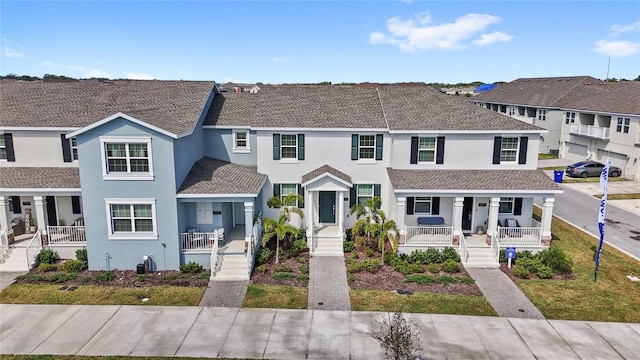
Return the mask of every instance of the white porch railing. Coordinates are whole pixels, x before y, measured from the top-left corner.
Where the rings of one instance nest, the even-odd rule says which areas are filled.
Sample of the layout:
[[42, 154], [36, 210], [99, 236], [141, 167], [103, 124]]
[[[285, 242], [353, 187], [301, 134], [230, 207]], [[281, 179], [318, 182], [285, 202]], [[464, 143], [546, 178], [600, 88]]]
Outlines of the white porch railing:
[[468, 252], [466, 240], [464, 236], [464, 234], [460, 234], [460, 239], [459, 252], [462, 264], [467, 263], [468, 259]]
[[49, 244], [61, 244], [70, 243], [74, 244], [81, 243], [86, 243], [85, 228], [84, 226], [48, 226], [47, 231]]
[[451, 246], [453, 242], [453, 231], [451, 226], [405, 226], [405, 236], [403, 245], [415, 245], [436, 246], [438, 245]]
[[592, 125], [587, 125], [571, 124], [570, 129], [570, 134], [583, 136], [595, 138], [604, 140], [609, 139], [609, 134], [610, 128], [602, 127], [596, 127]]
[[210, 270], [211, 268], [210, 276], [210, 280], [214, 280], [213, 279], [215, 275], [216, 268], [218, 255], [218, 234], [216, 233], [214, 237], [214, 240], [211, 247], [212, 247], [211, 251], [210, 260]]
[[262, 222], [259, 217], [253, 226], [251, 238], [250, 243], [247, 249], [247, 254], [246, 252], [247, 260], [248, 273], [250, 277], [253, 271], [254, 259], [254, 253], [257, 243], [262, 237]]
[[498, 227], [498, 236], [503, 247], [504, 246], [541, 246], [541, 226], [533, 226], [531, 227]]
[[8, 233], [7, 228], [2, 228], [4, 229], [0, 229], [0, 259], [2, 259], [5, 254], [8, 250]]
[[494, 235], [492, 235], [491, 238], [491, 249], [497, 262], [499, 262], [499, 259], [501, 244], [497, 237]]
[[212, 232], [202, 233], [198, 232], [182, 233], [180, 235], [181, 238], [182, 250], [203, 250], [210, 249], [216, 245], [219, 238], [219, 235], [217, 231]]
[[42, 250], [41, 233], [41, 229], [38, 229], [37, 231], [31, 239], [27, 246], [25, 250], [26, 254], [27, 265], [29, 269], [35, 264], [35, 258], [38, 253]]

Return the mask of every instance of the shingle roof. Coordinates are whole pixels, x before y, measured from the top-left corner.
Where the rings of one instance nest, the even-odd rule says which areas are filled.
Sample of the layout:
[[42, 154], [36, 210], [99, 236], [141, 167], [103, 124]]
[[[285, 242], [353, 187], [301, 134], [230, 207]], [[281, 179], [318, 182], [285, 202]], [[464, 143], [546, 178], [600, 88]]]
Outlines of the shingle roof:
[[520, 78], [508, 83], [498, 84], [496, 88], [490, 91], [479, 94], [472, 99], [476, 101], [505, 104], [524, 105], [543, 107], [560, 107], [565, 96], [576, 88], [583, 84], [597, 84], [603, 82], [590, 76], [575, 76], [573, 77], [556, 77], [534, 78]]
[[258, 173], [255, 166], [245, 166], [207, 157], [203, 157], [194, 164], [179, 190], [177, 194], [258, 194], [267, 177], [268, 176]]
[[289, 128], [388, 128], [392, 130], [539, 130], [539, 128], [474, 105], [462, 99], [442, 94], [428, 87], [420, 86], [382, 86], [378, 88], [341, 86], [283, 85], [266, 87], [256, 94], [227, 92], [216, 97], [205, 121], [205, 125]]
[[3, 167], [0, 171], [0, 189], [27, 189], [46, 188], [69, 189], [81, 189], [80, 180], [78, 168], [72, 167]]
[[214, 83], [209, 81], [177, 81], [121, 80], [106, 82], [56, 82], [1, 80], [0, 85], [0, 106], [2, 113], [0, 126], [9, 127], [83, 127], [120, 112], [127, 114], [145, 122], [174, 134], [180, 134], [191, 130], [195, 124], [205, 105]]
[[541, 170], [401, 170], [388, 168], [387, 171], [392, 183], [394, 190], [434, 190], [438, 191], [455, 190], [502, 191], [544, 191], [557, 192], [562, 189], [555, 183]]
[[621, 82], [601, 82], [589, 84], [581, 84], [563, 98], [560, 104], [562, 108], [610, 113], [627, 114], [640, 115], [640, 81], [623, 81]]
[[324, 174], [328, 173], [352, 185], [352, 181], [350, 176], [326, 164], [302, 176], [302, 182], [303, 184]]

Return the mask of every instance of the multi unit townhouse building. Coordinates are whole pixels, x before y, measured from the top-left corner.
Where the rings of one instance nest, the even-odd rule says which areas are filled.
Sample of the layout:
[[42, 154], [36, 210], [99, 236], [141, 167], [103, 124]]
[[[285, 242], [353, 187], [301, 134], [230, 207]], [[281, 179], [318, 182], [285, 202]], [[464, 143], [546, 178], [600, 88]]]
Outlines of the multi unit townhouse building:
[[495, 111], [548, 130], [541, 140], [538, 152], [557, 154], [561, 157], [575, 161], [592, 160], [603, 162], [608, 158], [614, 166], [621, 168], [623, 176], [636, 180], [640, 178], [640, 81], [607, 82], [588, 76], [579, 77], [523, 78], [499, 85], [493, 90], [478, 95], [471, 100], [477, 104]]
[[[378, 195], [382, 209], [400, 228], [399, 250], [404, 252], [431, 247], [455, 246], [468, 266], [487, 261], [496, 266], [499, 248], [511, 245], [536, 250], [549, 246], [554, 198], [561, 190], [545, 173], [537, 169], [537, 152], [545, 130], [423, 86], [387, 86], [371, 87], [294, 85], [262, 86], [258, 92], [224, 92], [213, 82], [189, 81], [26, 82], [5, 80], [0, 83], [2, 113], [0, 157], [0, 222], [6, 263], [21, 250], [11, 251], [19, 243], [27, 244], [27, 264], [40, 246], [49, 246], [63, 255], [86, 245], [90, 270], [133, 269], [145, 259], [152, 269], [174, 269], [192, 260], [212, 269], [212, 278], [248, 278], [261, 237], [261, 218], [278, 216], [278, 210], [267, 207], [268, 198], [296, 193], [304, 199], [297, 204], [306, 215], [293, 221], [305, 231], [311, 256], [342, 255], [343, 232], [357, 221], [349, 208]], [[542, 198], [542, 216], [539, 222], [532, 218], [534, 198]], [[227, 264], [241, 264], [243, 271], [231, 273]], [[469, 243], [481, 233], [481, 242]]]

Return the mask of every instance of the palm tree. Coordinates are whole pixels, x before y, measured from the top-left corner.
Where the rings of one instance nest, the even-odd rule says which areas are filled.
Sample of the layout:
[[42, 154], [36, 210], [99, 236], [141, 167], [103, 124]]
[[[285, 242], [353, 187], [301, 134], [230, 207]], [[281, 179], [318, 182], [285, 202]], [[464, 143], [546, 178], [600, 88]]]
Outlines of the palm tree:
[[363, 227], [367, 234], [368, 239], [370, 239], [372, 231], [374, 234], [376, 229], [375, 224], [379, 223], [379, 217], [380, 207], [381, 201], [379, 197], [375, 196], [375, 197], [368, 199], [366, 203], [364, 204], [357, 203], [351, 207], [350, 214], [356, 214], [358, 221], [363, 221]]
[[279, 264], [279, 245], [282, 240], [286, 240], [290, 236], [296, 237], [298, 233], [299, 229], [290, 224], [291, 214], [294, 213], [303, 218], [304, 214], [302, 210], [294, 205], [299, 201], [302, 201], [302, 197], [297, 194], [288, 194], [283, 201], [278, 197], [273, 197], [267, 200], [268, 207], [281, 209], [281, 212], [277, 220], [270, 218], [265, 219], [263, 225], [263, 231], [262, 246], [266, 246], [269, 240], [275, 235], [276, 237], [276, 254], [275, 263]]
[[379, 231], [379, 248], [381, 248], [382, 255], [381, 262], [384, 266], [384, 255], [385, 243], [387, 240], [390, 241], [394, 250], [397, 250], [397, 238], [399, 230], [394, 220], [390, 219], [387, 219], [385, 214], [382, 210], [378, 210], [379, 223], [375, 224]]

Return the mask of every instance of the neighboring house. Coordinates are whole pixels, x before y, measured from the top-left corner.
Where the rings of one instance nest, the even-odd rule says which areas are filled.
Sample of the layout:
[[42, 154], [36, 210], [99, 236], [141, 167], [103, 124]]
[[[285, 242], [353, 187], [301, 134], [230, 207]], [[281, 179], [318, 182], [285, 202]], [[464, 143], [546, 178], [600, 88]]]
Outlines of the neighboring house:
[[[537, 149], [544, 130], [425, 87], [384, 86], [377, 88], [342, 86], [285, 85], [265, 87], [261, 92], [219, 92], [214, 82], [154, 81], [117, 81], [106, 83], [55, 83], [2, 81], [0, 90], [3, 115], [0, 178], [0, 229], [6, 237], [15, 237], [9, 223], [16, 217], [14, 196], [23, 208], [32, 197], [40, 235], [52, 245], [87, 244], [90, 269], [133, 269], [146, 258], [153, 269], [175, 269], [192, 260], [214, 269], [215, 278], [248, 278], [261, 237], [260, 218], [277, 216], [279, 210], [266, 207], [269, 197], [298, 193], [305, 199], [296, 205], [304, 210], [305, 218], [293, 220], [306, 231], [311, 255], [341, 255], [344, 230], [356, 223], [350, 207], [378, 195], [382, 201], [382, 210], [400, 226], [400, 251], [407, 252], [417, 248], [457, 246], [465, 263], [470, 264], [474, 251], [488, 251], [495, 266], [499, 247], [514, 245], [535, 250], [548, 246], [554, 197], [562, 190], [537, 168]], [[70, 230], [49, 226], [53, 218], [47, 214], [49, 202], [55, 202], [55, 216], [64, 218]], [[488, 233], [477, 250], [467, 248], [467, 237], [479, 231]], [[533, 198], [544, 198], [541, 223], [532, 219]], [[74, 197], [81, 200], [81, 214], [74, 214]], [[504, 227], [507, 219], [521, 227], [517, 229]], [[81, 242], [70, 236], [82, 228]]]
[[640, 82], [607, 82], [586, 76], [573, 77], [541, 78], [522, 78], [509, 83], [499, 84], [496, 89], [477, 95], [472, 101], [477, 104], [510, 116], [516, 119], [542, 127], [549, 131], [540, 144], [539, 152], [557, 154], [561, 157], [577, 161], [589, 159], [604, 162], [607, 158], [611, 159], [612, 164], [623, 169], [623, 176], [637, 180], [640, 176], [640, 124]]

